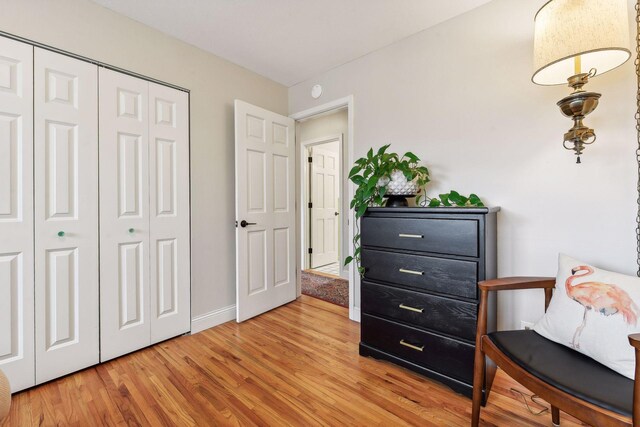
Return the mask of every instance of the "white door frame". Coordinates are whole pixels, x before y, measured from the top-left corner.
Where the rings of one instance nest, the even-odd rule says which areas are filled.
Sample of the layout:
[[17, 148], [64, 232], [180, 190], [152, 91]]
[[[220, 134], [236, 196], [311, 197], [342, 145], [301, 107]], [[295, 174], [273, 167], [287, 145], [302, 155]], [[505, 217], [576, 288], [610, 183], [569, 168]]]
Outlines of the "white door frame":
[[[299, 144], [300, 150], [300, 169], [301, 173], [300, 180], [300, 204], [301, 208], [300, 212], [301, 236], [301, 268], [305, 269], [309, 263], [307, 261], [309, 257], [307, 251], [310, 244], [308, 233], [310, 227], [309, 208], [306, 207], [305, 201], [310, 201], [308, 191], [310, 183], [309, 166], [307, 150], [311, 147], [336, 141], [338, 141], [339, 145], [340, 163], [339, 168], [340, 176], [339, 195], [340, 205], [339, 207], [340, 215], [343, 215], [344, 193], [342, 182], [344, 173], [344, 159], [343, 134], [337, 134], [303, 141]], [[347, 233], [340, 227], [339, 236], [338, 262], [339, 262], [341, 272], [344, 259], [343, 240]]]
[[[354, 98], [352, 94], [348, 96], [289, 115], [291, 118], [297, 121], [310, 118], [320, 114], [345, 107], [347, 107], [348, 119], [347, 154], [344, 158], [344, 162], [349, 165], [353, 164], [354, 140]], [[353, 262], [349, 266], [349, 319], [360, 322], [360, 307], [356, 305], [355, 291], [360, 288], [360, 277], [355, 268]], [[349, 242], [352, 241], [355, 231], [354, 223], [351, 217], [350, 210], [343, 213], [348, 216], [349, 220], [347, 233]], [[301, 276], [302, 259], [298, 259], [297, 264], [297, 296], [301, 294], [300, 284]], [[347, 200], [351, 200], [354, 193], [354, 185], [349, 181], [347, 187], [347, 194], [344, 195]], [[300, 245], [301, 224], [297, 224], [297, 244]], [[297, 206], [303, 206], [303, 199], [297, 198]], [[349, 253], [341, 255], [345, 257], [351, 254], [352, 245], [349, 245]], [[296, 142], [296, 149], [300, 151], [300, 146]], [[349, 179], [346, 175], [343, 179]], [[296, 180], [299, 184], [300, 179]]]

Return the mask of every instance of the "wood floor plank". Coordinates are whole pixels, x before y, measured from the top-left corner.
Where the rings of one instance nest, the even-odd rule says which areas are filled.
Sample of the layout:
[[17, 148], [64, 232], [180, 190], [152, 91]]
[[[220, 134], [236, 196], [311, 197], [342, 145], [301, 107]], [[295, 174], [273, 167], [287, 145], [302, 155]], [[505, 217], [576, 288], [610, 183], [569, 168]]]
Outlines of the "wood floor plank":
[[[348, 309], [303, 295], [297, 301], [240, 324], [230, 322], [194, 335], [176, 338], [14, 395], [10, 416], [1, 426], [92, 425], [97, 426], [392, 426], [467, 426], [470, 419], [471, 401], [436, 382], [394, 365], [358, 355], [359, 324], [348, 320]], [[551, 424], [550, 415], [534, 416], [527, 411], [520, 396], [509, 391], [512, 387], [530, 394], [499, 370], [488, 405], [482, 412], [482, 426], [546, 426]], [[582, 424], [562, 413], [562, 426], [573, 427]]]

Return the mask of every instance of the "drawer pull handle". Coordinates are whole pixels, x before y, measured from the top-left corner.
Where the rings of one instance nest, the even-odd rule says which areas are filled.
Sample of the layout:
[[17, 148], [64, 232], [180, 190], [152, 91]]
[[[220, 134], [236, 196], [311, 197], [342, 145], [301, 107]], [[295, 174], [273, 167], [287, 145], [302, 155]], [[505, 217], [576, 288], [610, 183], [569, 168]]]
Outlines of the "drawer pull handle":
[[420, 308], [416, 308], [402, 304], [401, 305], [400, 303], [399, 308], [419, 313], [423, 313], [424, 311], [424, 309]]
[[411, 270], [401, 268], [400, 267], [399, 272], [409, 274], [416, 275], [420, 275], [420, 276], [424, 275], [424, 272]]
[[401, 233], [400, 232], [399, 237], [404, 238], [412, 238], [421, 239], [425, 237], [423, 235], [413, 234], [405, 234]]
[[404, 346], [412, 349], [418, 351], [422, 352], [424, 349], [424, 345], [420, 346], [418, 346], [411, 344], [407, 342], [403, 339], [401, 339], [399, 343]]

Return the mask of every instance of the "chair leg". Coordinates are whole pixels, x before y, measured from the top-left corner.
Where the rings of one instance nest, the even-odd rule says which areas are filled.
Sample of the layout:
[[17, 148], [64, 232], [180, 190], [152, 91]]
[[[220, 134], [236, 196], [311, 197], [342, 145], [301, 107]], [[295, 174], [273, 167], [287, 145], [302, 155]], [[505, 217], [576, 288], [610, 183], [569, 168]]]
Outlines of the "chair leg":
[[560, 425], [560, 412], [558, 408], [553, 406], [551, 406], [552, 422], [555, 427], [561, 426]]
[[482, 394], [485, 372], [485, 356], [481, 349], [477, 345], [475, 354], [474, 369], [473, 396], [472, 405], [472, 415], [471, 426], [476, 427], [479, 425], [480, 413], [482, 402]]

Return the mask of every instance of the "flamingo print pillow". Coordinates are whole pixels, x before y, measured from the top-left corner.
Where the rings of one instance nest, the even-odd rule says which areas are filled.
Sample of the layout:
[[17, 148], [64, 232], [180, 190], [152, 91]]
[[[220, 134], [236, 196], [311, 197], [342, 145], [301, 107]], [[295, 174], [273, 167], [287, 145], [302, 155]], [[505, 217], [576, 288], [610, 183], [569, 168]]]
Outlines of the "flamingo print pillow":
[[557, 277], [554, 293], [547, 312], [534, 326], [535, 331], [546, 338], [574, 349], [592, 358], [613, 370], [631, 379], [634, 379], [635, 363], [634, 351], [628, 340], [628, 335], [640, 332], [640, 278], [612, 272], [594, 267], [560, 253]]

